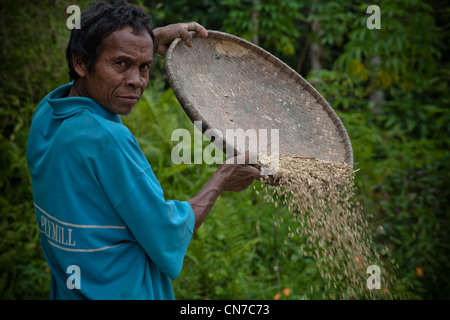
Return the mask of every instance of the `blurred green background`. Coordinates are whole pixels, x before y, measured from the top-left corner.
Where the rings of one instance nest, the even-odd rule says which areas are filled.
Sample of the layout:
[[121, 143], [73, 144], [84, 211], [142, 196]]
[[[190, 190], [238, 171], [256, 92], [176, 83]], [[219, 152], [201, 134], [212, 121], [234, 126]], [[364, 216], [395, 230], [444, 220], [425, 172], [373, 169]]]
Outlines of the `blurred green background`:
[[[402, 299], [450, 299], [450, 243], [449, 239], [450, 159], [450, 88], [449, 39], [450, 5], [443, 1], [393, 0], [389, 1], [251, 0], [175, 0], [171, 1], [141, 0], [135, 2], [152, 15], [155, 27], [178, 22], [197, 21], [209, 29], [228, 32], [252, 41], [280, 58], [307, 79], [327, 100], [341, 117], [353, 144], [357, 173], [358, 198], [364, 207], [374, 234], [375, 246], [390, 248], [390, 262], [399, 265], [395, 272], [400, 282], [392, 291]], [[33, 112], [38, 102], [48, 93], [69, 80], [64, 54], [69, 35], [66, 25], [67, 5], [78, 4], [83, 10], [87, 1], [36, 0], [32, 1], [0, 0], [0, 41], [1, 45], [0, 90], [0, 299], [49, 299], [49, 269], [42, 255], [33, 207], [31, 183], [25, 157], [28, 132]], [[338, 297], [321, 277], [315, 261], [303, 255], [300, 247], [306, 240], [291, 232], [297, 227], [286, 209], [268, 204], [254, 191], [262, 186], [256, 181], [246, 192], [223, 194], [190, 244], [181, 274], [173, 283], [176, 299], [326, 299]], [[157, 56], [147, 91], [132, 114], [122, 119], [135, 135], [162, 185], [168, 199], [188, 200], [197, 192], [215, 170], [215, 165], [173, 165], [170, 155], [175, 142], [170, 141], [172, 131], [177, 128], [194, 129], [168, 86], [163, 57]], [[381, 29], [367, 29], [368, 5], [378, 5], [381, 10]]]

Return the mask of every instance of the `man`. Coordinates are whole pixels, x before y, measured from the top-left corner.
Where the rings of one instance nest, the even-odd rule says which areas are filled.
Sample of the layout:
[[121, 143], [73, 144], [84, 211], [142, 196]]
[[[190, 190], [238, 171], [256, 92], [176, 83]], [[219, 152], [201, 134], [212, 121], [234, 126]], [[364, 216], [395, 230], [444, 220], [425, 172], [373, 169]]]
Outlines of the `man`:
[[90, 5], [81, 16], [81, 30], [73, 29], [67, 49], [67, 58], [72, 82], [56, 89], [44, 98], [38, 106], [33, 117], [27, 149], [27, 159], [32, 179], [35, 209], [40, 232], [43, 251], [51, 269], [51, 299], [174, 299], [170, 280], [178, 276], [193, 232], [198, 229], [222, 191], [240, 191], [246, 189], [254, 180], [261, 178], [259, 170], [244, 164], [222, 164], [196, 196], [187, 201], [165, 200], [163, 192], [135, 138], [117, 116], [129, 114], [140, 98], [147, 85], [154, 52], [164, 54], [172, 40], [180, 36], [190, 47], [192, 37], [188, 31], [196, 31], [203, 37], [207, 36], [206, 30], [197, 23], [177, 24], [152, 30], [150, 17], [139, 8], [120, 1], [98, 1]]

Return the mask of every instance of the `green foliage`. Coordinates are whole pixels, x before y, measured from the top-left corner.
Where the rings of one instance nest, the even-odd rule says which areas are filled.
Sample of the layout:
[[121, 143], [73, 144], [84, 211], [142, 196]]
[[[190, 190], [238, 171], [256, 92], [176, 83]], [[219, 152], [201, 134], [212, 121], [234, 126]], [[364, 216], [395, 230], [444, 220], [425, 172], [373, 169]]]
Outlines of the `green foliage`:
[[[410, 1], [382, 1], [379, 5], [382, 9], [381, 30], [365, 28], [367, 16], [361, 15], [355, 17], [348, 36], [349, 40], [345, 45], [345, 52], [336, 60], [336, 66], [347, 71], [351, 76], [359, 76], [365, 80], [370, 73], [372, 83], [379, 88], [390, 89], [395, 85], [400, 86], [403, 91], [414, 90], [428, 86], [429, 77], [435, 74], [437, 66], [436, 61], [442, 56], [438, 46], [444, 35], [439, 33], [443, 31], [436, 25], [432, 15], [432, 7], [423, 1], [418, 0]], [[359, 12], [364, 12], [367, 7], [365, 3], [358, 4]]]
[[[290, 288], [291, 294], [284, 299], [321, 299], [322, 295], [318, 287], [323, 285], [320, 281], [319, 271], [314, 260], [305, 258], [299, 248], [306, 240], [293, 236], [296, 225], [292, 220], [291, 213], [284, 209], [277, 208], [263, 201], [261, 195], [250, 188], [242, 193], [229, 193], [221, 196], [204, 224], [194, 236], [187, 254], [181, 275], [173, 283], [177, 299], [271, 299], [284, 288]], [[254, 184], [256, 191], [261, 189], [260, 182]]]
[[[448, 299], [450, 295], [447, 273], [450, 268], [450, 241], [448, 232], [450, 188], [450, 116], [449, 59], [443, 54], [448, 51], [448, 5], [422, 1], [374, 1], [381, 9], [381, 30], [370, 30], [365, 27], [367, 3], [359, 0], [348, 1], [198, 0], [156, 1], [135, 1], [152, 14], [156, 26], [183, 21], [198, 21], [207, 28], [229, 32], [248, 39], [258, 36], [260, 45], [281, 58], [295, 69], [299, 68], [339, 114], [353, 143], [357, 172], [358, 197], [370, 219], [377, 246], [388, 248], [400, 282], [396, 290], [400, 297], [415, 299]], [[18, 6], [10, 1], [1, 0], [0, 33], [2, 64], [0, 82], [0, 299], [47, 299], [49, 295], [49, 269], [42, 254], [33, 206], [32, 191], [25, 155], [28, 132], [32, 114], [38, 102], [53, 89], [68, 81], [64, 52], [69, 33], [66, 27], [65, 4], [55, 0], [34, 0]], [[334, 292], [321, 277], [316, 262], [300, 249], [306, 240], [291, 231], [298, 227], [287, 210], [264, 202], [259, 181], [242, 193], [223, 193], [205, 223], [193, 237], [180, 276], [173, 283], [177, 299], [272, 299], [286, 287], [291, 290], [289, 295], [279, 294], [282, 299], [320, 299], [332, 297]], [[216, 169], [215, 165], [174, 164], [170, 158], [172, 149], [179, 142], [170, 140], [173, 129], [186, 128], [193, 136], [195, 130], [168, 86], [162, 57], [155, 60], [149, 87], [133, 112], [122, 119], [137, 138], [165, 192], [166, 199], [188, 200], [199, 190]], [[323, 69], [308, 73], [309, 43], [321, 44]], [[313, 32], [310, 25], [315, 21], [320, 21], [320, 29]], [[87, 1], [72, 1], [83, 7]]]
[[[449, 213], [448, 209], [449, 189], [449, 130], [450, 104], [448, 62], [442, 59], [442, 40], [449, 32], [437, 26], [432, 15], [432, 7], [420, 1], [387, 1], [379, 4], [382, 9], [382, 29], [372, 30], [362, 27], [365, 23], [365, 16], [355, 20], [342, 54], [335, 62], [333, 70], [321, 70], [312, 74], [308, 78], [338, 112], [344, 123], [352, 141], [356, 161], [360, 170], [357, 175], [360, 197], [367, 210], [374, 215], [378, 227], [377, 242], [387, 244], [391, 249], [393, 258], [399, 263], [398, 273], [405, 291], [425, 299], [450, 297], [450, 291], [444, 271], [448, 266], [450, 255], [448, 229]], [[373, 99], [381, 93], [383, 99]], [[361, 3], [361, 11], [365, 9]]]
[[26, 146], [30, 122], [36, 103], [66, 76], [64, 57], [64, 45], [67, 40], [68, 31], [65, 27], [65, 19], [59, 20], [60, 9], [54, 7], [53, 1], [30, 1], [20, 6], [10, 1], [1, 1], [0, 24], [2, 49], [2, 72], [0, 72], [0, 217], [0, 299], [47, 299], [49, 295], [49, 269], [44, 259], [39, 240], [39, 234], [33, 207], [31, 182], [26, 162]]
[[222, 4], [229, 10], [229, 14], [227, 18], [224, 22], [224, 30], [230, 33], [239, 35], [245, 39], [250, 40], [256, 35], [262, 38], [259, 44], [271, 51], [276, 51], [285, 55], [291, 55], [295, 54], [295, 42], [299, 39], [300, 35], [299, 29], [295, 28], [295, 23], [302, 17], [301, 10], [303, 6], [300, 2], [287, 0], [277, 1], [273, 0], [269, 1], [231, 0], [223, 0]]

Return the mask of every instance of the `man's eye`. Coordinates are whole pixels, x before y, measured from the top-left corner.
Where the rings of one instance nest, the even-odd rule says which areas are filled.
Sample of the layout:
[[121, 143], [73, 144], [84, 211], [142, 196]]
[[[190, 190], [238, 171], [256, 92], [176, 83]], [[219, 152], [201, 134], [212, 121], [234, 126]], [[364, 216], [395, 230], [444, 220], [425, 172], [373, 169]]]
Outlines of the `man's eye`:
[[116, 62], [117, 65], [121, 67], [124, 67], [126, 65], [125, 61], [120, 60]]
[[146, 71], [149, 70], [150, 70], [151, 66], [150, 64], [145, 64], [141, 66], [141, 69]]

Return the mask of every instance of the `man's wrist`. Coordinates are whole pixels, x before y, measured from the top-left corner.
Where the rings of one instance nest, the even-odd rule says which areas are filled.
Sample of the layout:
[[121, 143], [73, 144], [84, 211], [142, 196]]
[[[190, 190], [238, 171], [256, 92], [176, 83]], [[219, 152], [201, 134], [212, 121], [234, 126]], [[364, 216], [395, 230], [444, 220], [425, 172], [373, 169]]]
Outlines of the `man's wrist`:
[[221, 164], [210, 178], [207, 184], [209, 184], [212, 188], [212, 186], [221, 193], [224, 189], [226, 185], [227, 168], [223, 165], [225, 164]]

